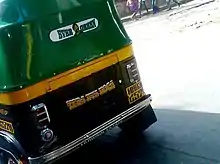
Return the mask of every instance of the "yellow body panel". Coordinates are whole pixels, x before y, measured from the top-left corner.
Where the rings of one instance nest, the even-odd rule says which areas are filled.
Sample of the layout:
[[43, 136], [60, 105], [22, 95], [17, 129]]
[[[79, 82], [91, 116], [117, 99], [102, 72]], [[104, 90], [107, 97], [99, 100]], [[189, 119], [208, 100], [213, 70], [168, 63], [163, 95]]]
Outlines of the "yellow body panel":
[[5, 93], [0, 93], [0, 104], [7, 105], [13, 105], [25, 102], [33, 99], [55, 90], [61, 87], [65, 86], [69, 84], [77, 81], [92, 74], [111, 66], [132, 56], [133, 56], [133, 50], [131, 45], [130, 45], [126, 47], [125, 47], [120, 50], [114, 52], [99, 58], [83, 65], [65, 72], [53, 77], [40, 82], [26, 88], [17, 91]]

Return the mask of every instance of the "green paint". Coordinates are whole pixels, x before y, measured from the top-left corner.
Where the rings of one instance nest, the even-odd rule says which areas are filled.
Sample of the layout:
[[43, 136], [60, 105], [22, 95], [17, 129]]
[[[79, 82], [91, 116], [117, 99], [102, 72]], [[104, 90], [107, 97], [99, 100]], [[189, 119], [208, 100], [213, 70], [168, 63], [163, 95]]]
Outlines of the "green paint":
[[[0, 91], [3, 92], [17, 90], [28, 86], [86, 63], [105, 55], [111, 50], [111, 52], [118, 50], [131, 43], [131, 42], [117, 14], [116, 10], [112, 1], [108, 0], [48, 0], [44, 1], [36, 0], [6, 0], [0, 3], [0, 6], [8, 6], [0, 14], [0, 84]], [[72, 31], [68, 30], [60, 33], [60, 37], [71, 36], [70, 38], [56, 42], [51, 41], [49, 36], [51, 31], [86, 20], [92, 18], [96, 18], [99, 24], [98, 27], [93, 30], [86, 32], [81, 32], [95, 27], [94, 21], [89, 22], [86, 24], [79, 27], [79, 31], [72, 37]]]

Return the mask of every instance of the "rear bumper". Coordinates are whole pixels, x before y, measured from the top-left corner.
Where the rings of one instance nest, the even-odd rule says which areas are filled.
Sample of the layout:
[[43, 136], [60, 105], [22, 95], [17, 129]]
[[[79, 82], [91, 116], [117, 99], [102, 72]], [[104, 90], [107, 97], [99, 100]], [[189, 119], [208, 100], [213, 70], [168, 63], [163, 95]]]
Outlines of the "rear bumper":
[[73, 141], [64, 146], [53, 151], [49, 153], [39, 157], [33, 158], [29, 158], [29, 160], [30, 164], [37, 164], [50, 162], [59, 158], [66, 155], [72, 151], [78, 148], [91, 141], [97, 137], [104, 133], [108, 130], [118, 125], [124, 120], [141, 111], [146, 107], [149, 105], [152, 100], [151, 96], [148, 97], [148, 98], [139, 103], [120, 114], [106, 122], [92, 130]]

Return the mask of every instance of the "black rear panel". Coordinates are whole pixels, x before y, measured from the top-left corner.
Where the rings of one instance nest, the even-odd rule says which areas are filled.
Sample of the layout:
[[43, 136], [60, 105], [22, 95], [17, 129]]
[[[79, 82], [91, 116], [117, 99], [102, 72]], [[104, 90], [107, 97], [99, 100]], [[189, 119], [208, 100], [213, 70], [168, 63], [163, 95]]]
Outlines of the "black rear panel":
[[[133, 60], [124, 61], [119, 63], [71, 84], [52, 92], [26, 103], [12, 107], [14, 116], [16, 116], [14, 122], [17, 122], [14, 127], [18, 133], [15, 132], [15, 135], [21, 143], [24, 148], [30, 157], [35, 157], [50, 151], [58, 146], [62, 146], [74, 140], [84, 134], [100, 125], [124, 111], [134, 104], [143, 99], [143, 96], [137, 98], [137, 94], [133, 96], [134, 103], [130, 104], [127, 96], [126, 87], [136, 83], [135, 81], [131, 82], [129, 80], [128, 74], [126, 71], [126, 65], [128, 61], [136, 62]], [[41, 137], [41, 133], [44, 128], [43, 125], [52, 130], [55, 137], [53, 141], [47, 142], [42, 141]], [[44, 120], [47, 114], [43, 112], [44, 108], [40, 108], [37, 112], [33, 110], [33, 106], [38, 105], [39, 104], [44, 104], [48, 112], [49, 116], [46, 120], [38, 124], [38, 120]], [[45, 150], [41, 152], [38, 150], [44, 145]], [[88, 97], [87, 93], [92, 93]], [[37, 118], [35, 115], [41, 115]], [[144, 93], [142, 88], [141, 94]]]
[[[71, 85], [65, 87], [53, 93], [53, 97], [50, 97], [52, 101], [48, 101], [47, 106], [50, 114], [51, 120], [51, 129], [54, 129], [55, 134], [56, 134], [65, 142], [71, 141], [74, 138], [80, 137], [82, 135], [113, 117], [125, 110], [127, 102], [125, 98], [123, 85], [119, 83], [118, 65], [107, 69], [75, 83]], [[115, 85], [115, 89], [105, 94], [100, 96], [95, 99], [85, 103], [85, 104], [71, 110], [67, 106], [66, 101], [85, 95], [97, 89], [111, 81], [112, 80]]]

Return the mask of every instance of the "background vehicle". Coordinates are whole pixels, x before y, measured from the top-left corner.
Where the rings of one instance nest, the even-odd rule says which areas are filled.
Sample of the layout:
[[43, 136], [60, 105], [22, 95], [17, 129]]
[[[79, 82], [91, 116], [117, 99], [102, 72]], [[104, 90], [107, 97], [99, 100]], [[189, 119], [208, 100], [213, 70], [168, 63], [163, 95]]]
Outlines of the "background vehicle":
[[1, 152], [0, 163], [12, 162], [17, 163], [43, 163], [50, 162], [67, 154], [92, 140], [111, 128], [118, 125], [127, 132], [139, 132], [144, 130], [157, 120], [150, 105], [151, 95], [145, 94], [141, 83], [130, 40], [119, 19], [113, 1], [101, 0], [64, 0], [60, 1], [48, 0], [42, 3], [37, 0], [6, 0], [1, 2], [0, 51], [0, 73], [1, 77], [0, 84], [0, 102], [1, 106], [0, 125], [0, 148]]

